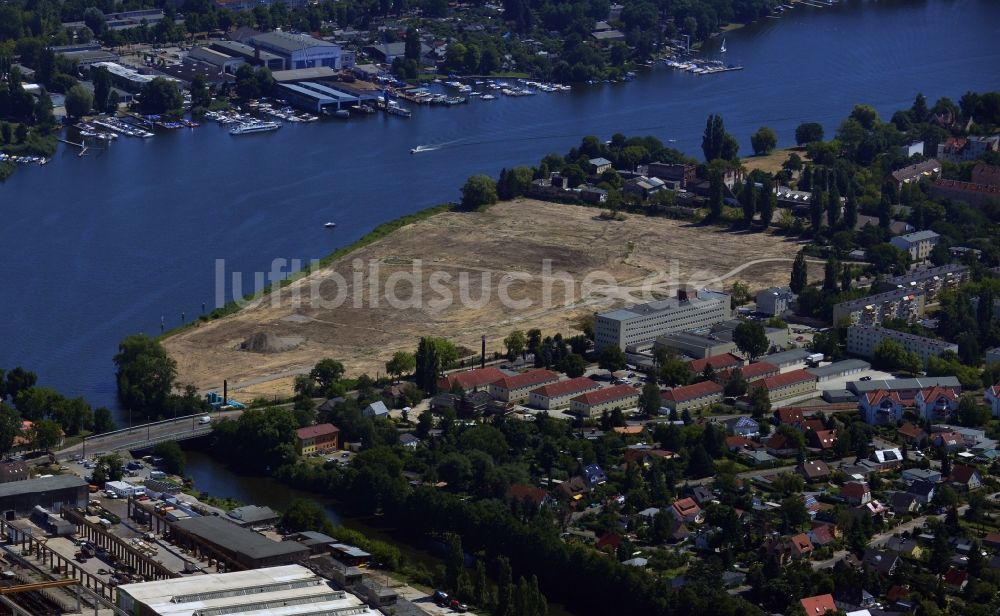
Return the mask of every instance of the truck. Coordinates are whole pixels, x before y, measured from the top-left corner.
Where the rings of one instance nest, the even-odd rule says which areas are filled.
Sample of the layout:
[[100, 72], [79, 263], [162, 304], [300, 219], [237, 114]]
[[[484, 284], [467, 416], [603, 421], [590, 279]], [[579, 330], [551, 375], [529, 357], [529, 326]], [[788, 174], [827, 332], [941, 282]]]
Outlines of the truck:
[[806, 363], [812, 366], [816, 366], [824, 360], [825, 356], [821, 353], [812, 353], [806, 357]]

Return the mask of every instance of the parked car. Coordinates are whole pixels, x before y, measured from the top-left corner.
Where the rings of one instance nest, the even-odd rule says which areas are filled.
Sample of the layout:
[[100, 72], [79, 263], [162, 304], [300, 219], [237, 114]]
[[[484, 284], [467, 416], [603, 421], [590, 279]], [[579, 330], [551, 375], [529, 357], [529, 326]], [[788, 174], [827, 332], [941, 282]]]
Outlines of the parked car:
[[860, 378], [860, 381], [871, 381], [873, 377], [869, 376], [864, 376]]
[[448, 594], [440, 590], [435, 590], [431, 597], [432, 600], [438, 605], [443, 607], [447, 607], [449, 603], [450, 599]]
[[464, 613], [468, 610], [467, 606], [456, 599], [450, 601], [449, 608], [456, 612]]

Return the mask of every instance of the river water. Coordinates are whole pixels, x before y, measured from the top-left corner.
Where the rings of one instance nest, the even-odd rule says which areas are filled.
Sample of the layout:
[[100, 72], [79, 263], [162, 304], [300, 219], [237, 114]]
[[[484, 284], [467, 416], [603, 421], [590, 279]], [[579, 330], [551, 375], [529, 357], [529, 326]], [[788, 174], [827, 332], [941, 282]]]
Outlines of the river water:
[[[72, 149], [61, 149], [47, 167], [20, 169], [0, 189], [0, 261], [4, 270], [0, 292], [0, 367], [24, 366], [39, 373], [41, 382], [97, 405], [115, 406], [112, 357], [121, 338], [134, 332], [159, 333], [162, 319], [168, 329], [215, 306], [217, 259], [225, 259], [225, 272], [270, 271], [273, 259], [318, 259], [385, 221], [457, 197], [459, 187], [471, 173], [496, 174], [501, 167], [536, 163], [545, 153], [565, 151], [585, 135], [652, 134], [700, 157], [700, 136], [708, 113], [720, 113], [746, 153], [750, 134], [763, 124], [775, 128], [781, 145], [792, 144], [794, 128], [802, 121], [820, 121], [830, 134], [855, 103], [871, 103], [884, 115], [910, 104], [919, 90], [932, 102], [941, 95], [957, 100], [966, 90], [1000, 90], [1000, 2], [985, 0], [850, 1], [829, 8], [801, 8], [727, 35], [727, 61], [744, 65], [745, 71], [698, 77], [657, 67], [627, 84], [584, 86], [565, 93], [474, 102], [453, 108], [416, 108], [412, 119], [380, 116], [285, 127], [273, 133], [233, 138], [216, 124], [158, 135], [150, 140], [120, 139], [108, 149], [79, 158]], [[434, 151], [411, 156], [410, 148], [424, 144], [445, 144]], [[337, 221], [336, 230], [323, 229], [325, 221]], [[717, 56], [716, 41], [704, 54]]]

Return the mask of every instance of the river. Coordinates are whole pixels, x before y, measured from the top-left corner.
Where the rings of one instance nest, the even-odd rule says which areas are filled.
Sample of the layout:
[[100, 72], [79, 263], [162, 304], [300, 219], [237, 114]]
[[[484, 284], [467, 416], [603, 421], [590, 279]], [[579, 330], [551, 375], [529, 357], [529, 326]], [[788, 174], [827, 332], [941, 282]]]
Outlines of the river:
[[[911, 103], [916, 92], [923, 91], [931, 103], [941, 95], [957, 100], [966, 90], [1000, 90], [1000, 3], [990, 0], [850, 1], [826, 8], [799, 7], [781, 17], [727, 34], [727, 61], [744, 65], [745, 71], [700, 77], [656, 67], [627, 84], [583, 86], [566, 93], [473, 102], [453, 108], [417, 108], [412, 119], [380, 116], [285, 127], [274, 133], [233, 138], [216, 124], [158, 135], [148, 140], [124, 139], [82, 158], [62, 147], [48, 166], [20, 169], [0, 189], [0, 260], [5, 274], [0, 291], [0, 368], [21, 365], [40, 374], [40, 382], [96, 405], [115, 406], [112, 356], [120, 339], [134, 332], [155, 333], [193, 318], [216, 303], [216, 259], [224, 259], [227, 272], [269, 271], [273, 258], [317, 259], [354, 240], [381, 222], [457, 197], [460, 185], [472, 173], [496, 174], [501, 167], [536, 163], [545, 153], [565, 151], [585, 135], [652, 134], [698, 157], [706, 114], [720, 113], [746, 153], [750, 134], [763, 124], [775, 128], [781, 145], [792, 144], [794, 128], [802, 121], [820, 121], [830, 134], [855, 103], [871, 103], [885, 116]], [[419, 144], [445, 144], [438, 150], [413, 156], [409, 150]], [[718, 55], [715, 40], [704, 55]], [[323, 229], [327, 220], [338, 222], [335, 230]]]

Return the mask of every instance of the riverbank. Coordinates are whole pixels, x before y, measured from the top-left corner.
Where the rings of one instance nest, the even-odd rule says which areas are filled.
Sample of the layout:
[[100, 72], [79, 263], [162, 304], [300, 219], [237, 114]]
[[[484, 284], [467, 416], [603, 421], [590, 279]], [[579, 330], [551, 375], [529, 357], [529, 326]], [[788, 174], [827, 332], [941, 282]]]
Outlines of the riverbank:
[[[435, 333], [474, 350], [485, 334], [488, 352], [503, 351], [502, 339], [512, 330], [538, 328], [546, 334], [574, 332], [580, 315], [641, 300], [650, 291], [669, 296], [678, 285], [725, 287], [740, 279], [754, 288], [786, 283], [790, 264], [800, 247], [797, 241], [764, 233], [738, 233], [669, 219], [630, 215], [623, 221], [605, 221], [594, 208], [520, 199], [477, 212], [442, 211], [407, 223], [387, 223], [393, 230], [354, 249], [342, 249], [322, 261], [322, 266], [243, 309], [184, 330], [163, 340], [168, 353], [177, 361], [179, 382], [202, 388], [217, 387], [223, 378], [229, 379], [230, 389], [246, 398], [289, 394], [295, 375], [309, 370], [320, 357], [335, 357], [352, 374], [384, 372], [384, 363], [398, 350], [414, 351], [421, 336]], [[731, 244], [738, 241], [742, 250], [734, 251]]]

